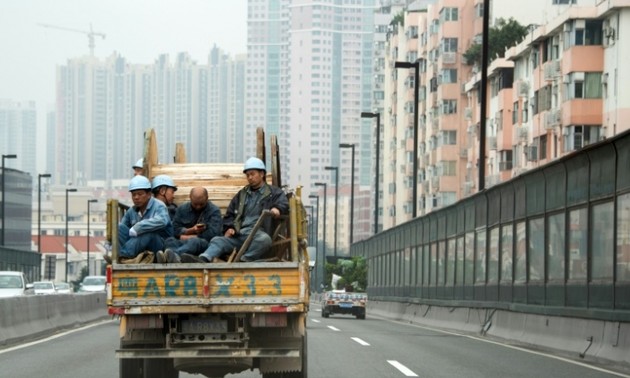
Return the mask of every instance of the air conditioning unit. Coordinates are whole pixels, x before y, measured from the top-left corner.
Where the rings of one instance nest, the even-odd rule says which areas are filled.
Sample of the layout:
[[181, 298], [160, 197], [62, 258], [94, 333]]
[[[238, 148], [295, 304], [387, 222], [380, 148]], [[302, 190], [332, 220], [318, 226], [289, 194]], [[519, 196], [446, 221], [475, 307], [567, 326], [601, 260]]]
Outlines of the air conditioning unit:
[[545, 123], [544, 125], [546, 130], [552, 130], [561, 123], [561, 114], [560, 110], [553, 110], [553, 109], [551, 110], [545, 114], [545, 118], [544, 119]]
[[601, 83], [603, 84], [607, 84], [608, 82], [608, 78], [609, 74], [607, 73], [603, 73], [601, 77]]
[[551, 81], [560, 76], [561, 74], [561, 70], [560, 61], [554, 60], [552, 61], [547, 63], [544, 67], [544, 79], [547, 81]]
[[528, 128], [523, 126], [517, 128], [518, 130], [518, 138], [526, 140], [528, 137]]
[[528, 161], [537, 161], [538, 159], [538, 146], [536, 145], [531, 145], [526, 147], [525, 151], [527, 158]]
[[455, 64], [457, 56], [456, 53], [452, 52], [444, 52], [442, 55], [442, 63], [445, 64]]
[[464, 113], [465, 119], [469, 121], [472, 120], [472, 109], [471, 107], [467, 107], [464, 109]]
[[565, 74], [564, 76], [563, 74], [563, 83], [565, 84], [569, 84], [571, 81], [571, 76], [569, 74]]
[[520, 81], [518, 87], [518, 93], [520, 97], [527, 97], [530, 87], [529, 83], [524, 81]]

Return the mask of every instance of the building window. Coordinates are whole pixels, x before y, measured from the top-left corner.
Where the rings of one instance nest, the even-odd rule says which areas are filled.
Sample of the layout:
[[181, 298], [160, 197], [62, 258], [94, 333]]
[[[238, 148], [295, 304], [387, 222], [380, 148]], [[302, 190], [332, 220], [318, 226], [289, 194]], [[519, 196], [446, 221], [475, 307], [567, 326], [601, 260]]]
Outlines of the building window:
[[441, 110], [442, 108], [442, 114], [453, 114], [457, 113], [457, 100], [442, 100], [442, 105]]
[[437, 166], [437, 170], [438, 176], [456, 176], [456, 161], [440, 161]]
[[456, 38], [443, 38], [441, 44], [441, 51], [444, 52], [452, 52], [456, 53], [457, 51], [458, 39]]
[[518, 101], [517, 101], [513, 103], [512, 118], [512, 124], [515, 125], [518, 121], [519, 105]]
[[601, 72], [575, 72], [570, 74], [567, 86], [567, 92], [569, 95], [569, 99], [584, 98], [584, 99], [597, 98], [602, 98], [602, 86], [601, 82], [602, 74]]
[[512, 155], [513, 154], [512, 150], [503, 150], [499, 152], [499, 170], [502, 171], [511, 170], [513, 166]]
[[441, 72], [440, 76], [441, 82], [442, 84], [451, 83], [457, 83], [457, 69], [443, 69]]
[[445, 21], [458, 21], [458, 8], [446, 7], [440, 11], [440, 21], [444, 22]]
[[457, 143], [457, 131], [455, 130], [442, 130], [439, 136], [438, 142], [438, 146], [447, 145], [456, 145]]
[[478, 18], [482, 18], [484, 13], [484, 3], [482, 2], [478, 3], [477, 3], [474, 8], [475, 10], [475, 17]]
[[602, 45], [603, 41], [602, 34], [602, 30], [603, 22], [600, 20], [592, 20], [576, 19], [565, 24], [565, 30], [564, 47], [567, 49], [573, 46], [596, 45]]
[[597, 142], [600, 138], [600, 127], [592, 125], [581, 125], [577, 126], [567, 126], [564, 130], [564, 140], [565, 152], [568, 152], [580, 149], [590, 144]]
[[547, 152], [547, 135], [541, 135], [539, 138], [539, 157], [542, 161], [543, 160], [547, 158], [546, 150]]

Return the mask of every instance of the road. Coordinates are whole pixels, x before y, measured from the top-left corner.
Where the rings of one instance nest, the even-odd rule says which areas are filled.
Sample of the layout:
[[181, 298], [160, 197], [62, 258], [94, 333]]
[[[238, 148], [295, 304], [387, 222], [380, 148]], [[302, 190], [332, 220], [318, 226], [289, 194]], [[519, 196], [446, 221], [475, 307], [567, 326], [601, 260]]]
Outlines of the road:
[[[580, 363], [487, 341], [469, 336], [435, 330], [408, 324], [370, 317], [369, 312], [366, 320], [357, 320], [350, 316], [336, 314], [327, 319], [320, 316], [319, 306], [314, 305], [310, 313], [307, 327], [308, 333], [308, 365], [310, 378], [339, 377], [351, 378], [414, 377], [534, 377], [538, 376], [559, 377], [630, 377], [600, 368], [594, 368]], [[118, 362], [114, 356], [114, 352], [118, 345], [118, 321], [107, 321], [31, 343], [0, 350], [0, 377], [25, 378], [37, 377], [58, 378], [76, 377], [109, 378], [118, 376]], [[242, 378], [260, 377], [257, 371], [248, 371], [240, 374], [226, 376]], [[181, 378], [201, 376], [181, 373]]]

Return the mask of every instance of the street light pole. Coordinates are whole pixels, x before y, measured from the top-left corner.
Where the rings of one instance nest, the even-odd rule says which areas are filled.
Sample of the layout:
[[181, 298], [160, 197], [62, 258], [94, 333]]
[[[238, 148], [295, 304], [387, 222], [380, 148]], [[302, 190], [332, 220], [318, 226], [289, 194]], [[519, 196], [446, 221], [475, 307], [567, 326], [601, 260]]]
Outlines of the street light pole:
[[[315, 223], [316, 245], [316, 255], [319, 251], [319, 238], [318, 233], [319, 211], [319, 195], [309, 195], [309, 198], [316, 199], [316, 206], [315, 204], [316, 212], [315, 218], [314, 225]], [[322, 259], [316, 258], [316, 267], [319, 266], [318, 271], [323, 271], [325, 265], [322, 261]], [[320, 278], [319, 283], [323, 283], [323, 273], [319, 274]], [[317, 286], [317, 291], [320, 292], [321, 286]]]
[[7, 155], [2, 154], [2, 180], [1, 178], [2, 185], [2, 243], [1, 245], [5, 246], [5, 232], [6, 226], [5, 222], [6, 218], [6, 204], [5, 181], [5, 159], [16, 159], [17, 155], [13, 154]]
[[68, 193], [71, 192], [75, 192], [78, 190], [75, 188], [66, 188], [65, 209], [65, 282], [68, 282]]
[[353, 231], [354, 209], [354, 195], [355, 189], [354, 185], [355, 167], [355, 144], [342, 143], [338, 145], [341, 148], [351, 148], [351, 188], [350, 211], [350, 246], [353, 242]]
[[335, 260], [337, 257], [337, 248], [338, 242], [337, 244], [338, 214], [338, 189], [339, 185], [338, 180], [338, 167], [332, 166], [327, 166], [323, 168], [326, 170], [333, 170], [335, 173], [335, 209], [334, 216], [335, 220], [334, 233], [334, 254]]
[[324, 200], [323, 227], [323, 249], [324, 259], [325, 261], [327, 256], [326, 252], [327, 246], [326, 235], [327, 225], [326, 227], [327, 217], [327, 184], [325, 183], [314, 183], [315, 186], [322, 186], [324, 189], [324, 197], [323, 195]]
[[377, 122], [376, 125], [376, 150], [375, 179], [375, 197], [374, 201], [375, 205], [374, 216], [374, 234], [378, 234], [378, 223], [379, 201], [380, 167], [380, 112], [362, 112], [361, 115], [362, 118], [376, 118]]
[[50, 178], [51, 174], [46, 173], [44, 174], [39, 174], [38, 177], [38, 249], [38, 253], [41, 253], [41, 179], [44, 178]]
[[87, 274], [89, 277], [90, 273], [90, 203], [94, 203], [99, 202], [95, 199], [90, 199], [88, 200], [87, 201]]
[[412, 193], [413, 193], [412, 216], [415, 219], [417, 215], [417, 201], [418, 203], [417, 195], [418, 185], [417, 181], [418, 175], [418, 114], [419, 92], [419, 81], [420, 61], [419, 59], [414, 62], [395, 62], [395, 68], [408, 68], [406, 69], [414, 68], [415, 73], [414, 82], [414, 116], [413, 139], [414, 146], [413, 151], [413, 179], [412, 177], [413, 186]]

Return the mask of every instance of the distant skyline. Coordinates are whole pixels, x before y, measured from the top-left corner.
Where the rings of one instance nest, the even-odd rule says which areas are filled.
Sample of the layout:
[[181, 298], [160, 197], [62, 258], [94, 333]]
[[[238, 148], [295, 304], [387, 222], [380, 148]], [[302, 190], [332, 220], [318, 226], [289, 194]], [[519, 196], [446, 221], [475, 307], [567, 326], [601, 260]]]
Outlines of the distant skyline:
[[[102, 59], [117, 51], [130, 62], [136, 64], [150, 64], [161, 54], [168, 53], [172, 62], [177, 53], [186, 52], [199, 64], [205, 63], [211, 48], [215, 44], [233, 56], [246, 53], [247, 31], [247, 0], [219, 1], [191, 0], [113, 0], [107, 1], [85, 0], [3, 0], [0, 4], [0, 51], [3, 58], [0, 62], [0, 99], [9, 99], [15, 101], [36, 101], [38, 114], [38, 150], [44, 149], [46, 115], [55, 101], [56, 66], [65, 64], [68, 59], [89, 55], [88, 36], [84, 34], [39, 26], [40, 23], [72, 29], [89, 31], [91, 23], [94, 32], [104, 33], [106, 38], [95, 37], [95, 56]], [[43, 154], [38, 159], [38, 170], [44, 169]]]

